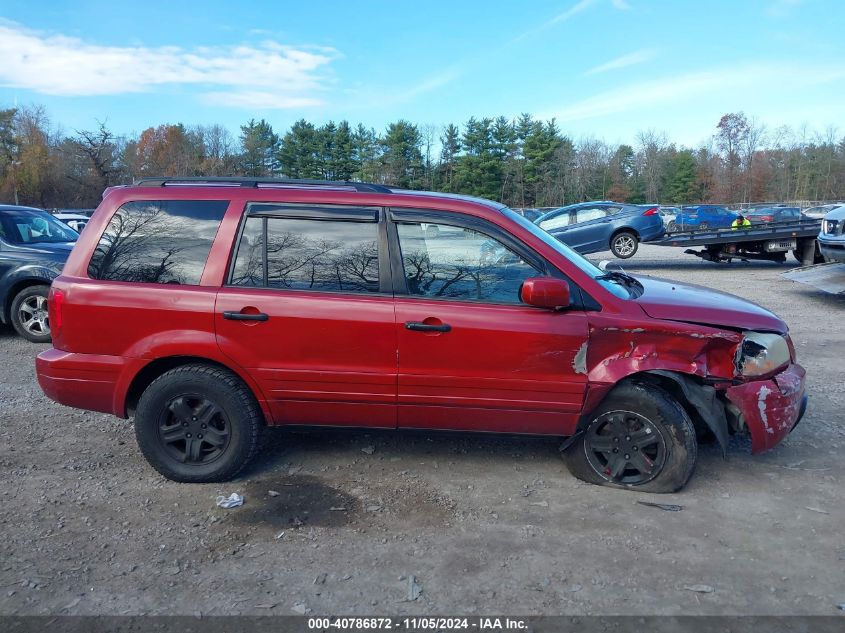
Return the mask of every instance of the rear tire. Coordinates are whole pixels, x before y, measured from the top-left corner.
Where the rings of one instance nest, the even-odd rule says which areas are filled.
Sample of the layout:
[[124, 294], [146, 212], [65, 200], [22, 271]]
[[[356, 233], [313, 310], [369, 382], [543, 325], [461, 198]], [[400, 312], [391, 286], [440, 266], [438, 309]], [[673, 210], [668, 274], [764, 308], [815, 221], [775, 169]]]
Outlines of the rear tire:
[[179, 366], [166, 372], [153, 381], [141, 395], [135, 415], [135, 432], [140, 449], [151, 466], [166, 478], [180, 482], [213, 482], [228, 481], [247, 465], [257, 453], [264, 424], [262, 412], [252, 392], [236, 375], [225, 369], [201, 364]]
[[627, 231], [622, 231], [612, 236], [610, 243], [610, 251], [618, 258], [623, 259], [627, 259], [633, 256], [638, 251], [638, 239], [635, 233]]
[[678, 228], [677, 223], [673, 220], [668, 223], [668, 224], [666, 228], [667, 232], [671, 233], [676, 232]]
[[670, 493], [682, 489], [694, 471], [697, 455], [696, 430], [687, 412], [669, 393], [651, 384], [627, 380], [616, 387], [591, 415], [591, 420], [563, 455], [570, 471], [574, 476], [588, 483], [655, 493]]
[[10, 316], [11, 323], [18, 334], [29, 341], [36, 343], [48, 343], [52, 340], [47, 313], [47, 298], [49, 291], [49, 285], [35, 285], [24, 288], [16, 295], [12, 302]]

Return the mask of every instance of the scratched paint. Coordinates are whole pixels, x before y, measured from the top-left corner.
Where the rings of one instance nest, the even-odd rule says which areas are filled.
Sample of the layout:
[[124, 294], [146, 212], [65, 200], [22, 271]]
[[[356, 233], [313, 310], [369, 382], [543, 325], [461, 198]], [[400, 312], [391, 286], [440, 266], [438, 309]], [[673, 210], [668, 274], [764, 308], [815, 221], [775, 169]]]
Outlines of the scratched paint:
[[586, 339], [579, 348], [573, 360], [572, 366], [576, 373], [587, 375], [587, 360], [588, 342]]
[[764, 384], [759, 391], [757, 405], [761, 420], [764, 428], [767, 433], [773, 434], [774, 430], [769, 425], [768, 421], [766, 399], [767, 395], [771, 393], [771, 389]]
[[752, 441], [752, 453], [758, 453], [772, 448], [790, 432], [798, 418], [803, 398], [805, 373], [802, 367], [792, 364], [773, 379], [756, 380], [728, 388], [725, 393], [728, 399], [740, 409]]

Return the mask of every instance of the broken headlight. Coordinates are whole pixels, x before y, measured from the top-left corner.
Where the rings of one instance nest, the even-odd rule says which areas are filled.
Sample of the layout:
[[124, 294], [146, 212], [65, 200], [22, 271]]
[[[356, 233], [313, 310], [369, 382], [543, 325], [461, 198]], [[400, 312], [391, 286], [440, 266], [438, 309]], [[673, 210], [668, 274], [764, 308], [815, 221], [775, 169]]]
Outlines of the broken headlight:
[[754, 332], [744, 332], [744, 338], [737, 352], [736, 364], [737, 374], [744, 376], [758, 376], [771, 373], [790, 362], [790, 352], [786, 339], [779, 334]]

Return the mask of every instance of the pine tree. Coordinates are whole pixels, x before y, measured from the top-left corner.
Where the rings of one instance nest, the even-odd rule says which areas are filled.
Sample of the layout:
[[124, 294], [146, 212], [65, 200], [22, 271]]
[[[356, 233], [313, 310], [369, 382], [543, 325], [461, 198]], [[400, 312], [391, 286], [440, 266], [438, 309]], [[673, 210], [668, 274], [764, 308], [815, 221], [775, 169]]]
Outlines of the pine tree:
[[280, 138], [275, 134], [271, 125], [263, 119], [256, 121], [252, 118], [247, 124], [241, 127], [240, 142], [243, 150], [240, 159], [241, 170], [245, 175], [259, 177], [274, 175], [278, 168], [277, 153]]
[[391, 185], [404, 188], [418, 188], [424, 178], [424, 170], [421, 149], [422, 140], [418, 128], [404, 119], [388, 125], [385, 135], [380, 141], [382, 149], [381, 162], [384, 169], [383, 175], [386, 182]]

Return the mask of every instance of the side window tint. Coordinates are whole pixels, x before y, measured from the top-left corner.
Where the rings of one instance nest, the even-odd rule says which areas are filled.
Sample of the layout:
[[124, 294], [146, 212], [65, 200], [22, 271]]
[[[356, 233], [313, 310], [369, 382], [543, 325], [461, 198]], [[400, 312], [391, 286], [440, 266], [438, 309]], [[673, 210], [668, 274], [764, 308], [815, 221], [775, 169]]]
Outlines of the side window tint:
[[552, 217], [546, 219], [540, 222], [538, 226], [547, 231], [566, 226], [570, 224], [570, 210], [567, 209]]
[[171, 200], [167, 201], [138, 201], [125, 203], [115, 213], [100, 239], [88, 266], [90, 278], [115, 281], [195, 285], [199, 284], [211, 246], [229, 202], [221, 200], [203, 201]]
[[265, 282], [264, 269], [264, 219], [257, 217], [247, 217], [238, 247], [235, 263], [231, 280], [231, 285], [244, 286], [263, 286]]
[[578, 209], [576, 222], [580, 223], [598, 219], [606, 217], [606, 212], [600, 208], [585, 208], [581, 209]]
[[232, 285], [261, 286], [276, 288], [344, 292], [379, 292], [378, 247], [378, 224], [374, 222], [360, 222], [304, 219], [251, 217], [247, 219], [238, 249], [231, 281]]
[[399, 223], [397, 227], [408, 290], [410, 295], [501, 303], [520, 303], [519, 290], [524, 279], [542, 274], [531, 265], [523, 261], [512, 251], [496, 240], [476, 231], [442, 224]]

